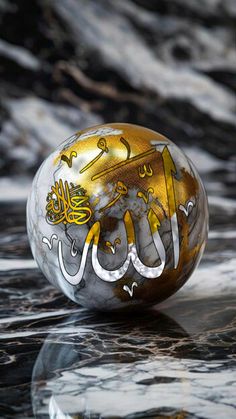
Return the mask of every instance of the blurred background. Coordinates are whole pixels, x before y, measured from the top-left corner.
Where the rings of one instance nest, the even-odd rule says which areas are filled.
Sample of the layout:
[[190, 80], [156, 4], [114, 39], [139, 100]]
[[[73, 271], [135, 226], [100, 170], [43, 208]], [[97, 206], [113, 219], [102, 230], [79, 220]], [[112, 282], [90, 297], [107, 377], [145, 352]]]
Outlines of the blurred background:
[[[0, 66], [0, 120], [1, 128], [0, 151], [0, 171], [2, 178], [18, 176], [13, 182], [19, 184], [21, 177], [32, 176], [45, 156], [61, 142], [77, 130], [99, 123], [121, 121], [136, 123], [157, 130], [179, 144], [190, 148], [190, 157], [196, 153], [196, 165], [203, 170], [219, 168], [219, 159], [226, 161], [230, 168], [236, 163], [236, 120], [235, 116], [236, 64], [235, 34], [236, 16], [236, 0], [81, 0], [0, 0], [1, 19]], [[228, 188], [236, 178], [227, 177]], [[221, 182], [221, 175], [217, 180]]]
[[[21, 417], [31, 417], [29, 389], [33, 365], [44, 336], [53, 326], [50, 313], [62, 308], [66, 310], [75, 307], [45, 280], [32, 260], [25, 227], [25, 208], [27, 195], [34, 175], [42, 160], [60, 143], [76, 131], [103, 122], [129, 122], [142, 125], [160, 132], [182, 147], [195, 164], [203, 180], [208, 193], [210, 212], [210, 229], [208, 245], [195, 282], [191, 280], [191, 292], [187, 283], [184, 293], [194, 299], [218, 295], [222, 308], [230, 304], [222, 300], [224, 294], [235, 295], [236, 245], [236, 53], [235, 45], [236, 0], [0, 0], [0, 240], [0, 316], [6, 320], [0, 323], [1, 336], [4, 342], [3, 362], [1, 366], [0, 406], [4, 419], [17, 414]], [[212, 307], [210, 299], [205, 307]], [[30, 321], [24, 318], [30, 314]]]
[[[229, 236], [235, 230], [236, 162], [236, 47], [236, 4], [235, 0], [57, 0], [0, 0], [0, 45], [0, 200], [21, 202], [26, 200], [33, 176], [43, 159], [59, 144], [76, 131], [103, 122], [129, 122], [142, 125], [160, 132], [181, 146], [194, 162], [204, 181], [209, 197], [212, 227], [229, 230]], [[24, 229], [25, 255], [30, 255]]]

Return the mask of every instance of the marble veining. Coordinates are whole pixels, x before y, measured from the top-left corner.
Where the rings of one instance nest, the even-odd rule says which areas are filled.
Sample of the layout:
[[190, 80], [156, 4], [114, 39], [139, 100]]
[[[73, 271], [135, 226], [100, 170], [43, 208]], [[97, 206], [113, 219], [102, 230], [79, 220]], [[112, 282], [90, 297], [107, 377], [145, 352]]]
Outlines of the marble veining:
[[[0, 88], [0, 326], [0, 419], [215, 419], [236, 419], [235, 315], [236, 275], [236, 165], [235, 72], [236, 68], [235, 41], [235, 1], [203, 0], [119, 0], [38, 0], [30, 1], [6, 0], [0, 2], [2, 28], [0, 46], [1, 69]], [[59, 143], [77, 130], [112, 121], [133, 122], [161, 131], [180, 146], [197, 167], [208, 194], [210, 221], [209, 239], [201, 264], [180, 291], [151, 310], [120, 316], [91, 313], [70, 301], [56, 288], [46, 280], [33, 260], [26, 232], [26, 200], [34, 174], [41, 163]], [[194, 217], [196, 207], [190, 208], [189, 198], [182, 201], [181, 216]], [[111, 258], [119, 247], [115, 234], [108, 237]], [[63, 152], [78, 139], [73, 134], [67, 145], [62, 143]], [[148, 194], [140, 199], [140, 206], [153, 197], [150, 188]], [[83, 170], [88, 163], [87, 155], [78, 170]], [[99, 155], [100, 149], [91, 154], [91, 162]], [[42, 231], [48, 239], [56, 232]], [[111, 138], [111, 130], [98, 132]], [[109, 202], [101, 195], [101, 207]], [[42, 222], [41, 218], [33, 226], [36, 230]], [[75, 242], [72, 252], [79, 251]], [[138, 282], [136, 277], [127, 285]], [[57, 278], [52, 277], [52, 283], [57, 284]], [[145, 246], [151, 246], [147, 237]], [[139, 291], [134, 285], [134, 295]]]
[[[50, 285], [32, 262], [30, 251], [25, 241], [25, 202], [19, 201], [9, 213], [5, 202], [1, 207], [6, 219], [1, 226], [2, 259], [5, 263], [1, 265], [0, 317], [1, 363], [0, 418], [88, 418], [113, 418], [145, 418], [149, 417], [178, 418], [235, 418], [235, 384], [236, 380], [234, 354], [235, 343], [235, 238], [233, 234], [226, 234], [226, 227], [233, 226], [235, 214], [232, 210], [222, 225], [217, 222], [220, 210], [218, 206], [210, 206], [213, 226], [204, 258], [199, 268], [182, 290], [152, 310], [123, 317], [92, 313], [73, 304], [55, 288]], [[9, 248], [4, 252], [4, 243], [11, 243], [12, 259], [8, 258]], [[21, 253], [17, 250], [22, 242]], [[6, 234], [9, 239], [4, 241]]]

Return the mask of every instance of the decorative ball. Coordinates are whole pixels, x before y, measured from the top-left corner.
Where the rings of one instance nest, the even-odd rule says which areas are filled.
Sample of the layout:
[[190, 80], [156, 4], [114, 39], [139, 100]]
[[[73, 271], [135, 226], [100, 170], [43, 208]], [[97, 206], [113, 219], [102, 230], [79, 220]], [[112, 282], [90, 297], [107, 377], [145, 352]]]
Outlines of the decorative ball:
[[140, 126], [128, 124], [113, 123], [94, 127], [78, 132], [59, 146], [43, 163], [35, 176], [27, 204], [27, 228], [33, 256], [47, 279], [74, 301], [88, 308], [106, 311], [148, 306], [162, 301], [178, 290], [187, 280], [200, 260], [206, 242], [208, 227], [208, 210], [206, 194], [198, 174], [192, 163], [174, 143], [158, 133]]

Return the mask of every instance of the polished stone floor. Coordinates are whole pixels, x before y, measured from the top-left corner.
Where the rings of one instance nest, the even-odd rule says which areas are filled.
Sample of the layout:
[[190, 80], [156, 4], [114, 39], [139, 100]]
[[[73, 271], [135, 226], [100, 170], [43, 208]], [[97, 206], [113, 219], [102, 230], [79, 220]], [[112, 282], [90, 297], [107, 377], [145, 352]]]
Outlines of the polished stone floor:
[[[0, 228], [0, 419], [24, 418], [51, 419], [116, 419], [120, 418], [185, 419], [236, 419], [235, 309], [236, 293], [236, 102], [235, 0], [32, 0], [0, 0]], [[160, 132], [181, 146], [197, 167], [208, 192], [210, 212], [210, 228], [208, 244], [200, 266], [191, 278], [177, 294], [148, 312], [118, 317], [91, 313], [75, 305], [49, 284], [40, 272], [32, 258], [26, 233], [25, 218], [26, 199], [33, 175], [45, 157], [61, 142], [78, 130], [110, 121], [140, 124]]]
[[76, 306], [50, 285], [43, 276], [32, 259], [26, 234], [25, 221], [25, 192], [13, 193], [20, 185], [20, 180], [10, 183], [3, 194], [4, 184], [0, 185], [1, 192], [0, 273], [1, 286], [0, 295], [0, 417], [5, 419], [12, 418], [103, 418], [206, 418], [213, 419], [217, 418], [232, 419], [236, 417], [235, 395], [236, 391], [235, 344], [236, 246], [236, 204], [234, 184], [234, 168], [224, 166], [202, 174], [208, 191], [210, 208], [210, 230], [208, 244], [201, 264], [186, 285], [175, 295], [151, 310], [137, 314], [120, 316], [96, 314]]

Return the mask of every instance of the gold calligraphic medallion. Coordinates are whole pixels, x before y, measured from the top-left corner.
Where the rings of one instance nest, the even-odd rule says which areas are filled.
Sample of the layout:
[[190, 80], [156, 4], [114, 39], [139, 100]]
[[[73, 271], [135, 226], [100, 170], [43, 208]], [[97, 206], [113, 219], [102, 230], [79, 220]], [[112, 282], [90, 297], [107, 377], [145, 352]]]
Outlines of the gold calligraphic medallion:
[[77, 133], [59, 146], [42, 164], [35, 177], [27, 205], [27, 226], [32, 252], [39, 266], [48, 280], [60, 289], [72, 300], [86, 307], [103, 311], [138, 308], [153, 305], [165, 299], [178, 290], [188, 279], [199, 262], [205, 246], [208, 228], [208, 211], [206, 194], [198, 174], [192, 163], [176, 145], [165, 137], [151, 130], [136, 125], [116, 123], [96, 126]]

